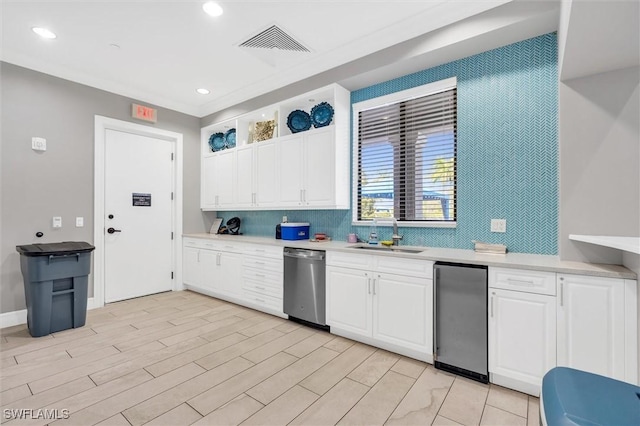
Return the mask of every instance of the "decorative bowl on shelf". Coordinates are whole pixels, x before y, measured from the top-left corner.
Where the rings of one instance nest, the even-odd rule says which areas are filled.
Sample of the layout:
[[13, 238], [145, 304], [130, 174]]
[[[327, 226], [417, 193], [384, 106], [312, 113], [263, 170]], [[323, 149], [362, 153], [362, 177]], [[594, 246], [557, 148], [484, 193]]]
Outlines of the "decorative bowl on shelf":
[[226, 148], [225, 138], [223, 133], [222, 132], [218, 132], [211, 135], [208, 142], [209, 144], [210, 149], [214, 152], [222, 150]]
[[233, 128], [225, 132], [224, 136], [225, 144], [227, 148], [234, 148], [236, 145], [236, 130], [237, 129]]
[[325, 102], [321, 102], [313, 107], [310, 114], [312, 123], [315, 128], [327, 126], [331, 123], [334, 113], [334, 109], [329, 103]]
[[297, 133], [303, 131], [309, 130], [311, 126], [311, 119], [310, 115], [306, 112], [301, 110], [294, 110], [288, 115], [287, 120], [287, 126], [292, 133]]

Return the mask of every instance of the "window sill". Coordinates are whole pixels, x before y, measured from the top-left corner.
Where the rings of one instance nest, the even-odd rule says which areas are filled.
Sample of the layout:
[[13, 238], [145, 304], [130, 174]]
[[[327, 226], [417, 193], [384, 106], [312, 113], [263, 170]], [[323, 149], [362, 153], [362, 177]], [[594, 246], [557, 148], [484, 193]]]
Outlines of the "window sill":
[[[401, 228], [457, 228], [457, 222], [443, 221], [426, 222], [416, 221], [413, 222], [409, 221], [398, 222], [398, 227]], [[380, 220], [376, 225], [378, 227], [393, 227], [392, 221], [385, 218]], [[363, 226], [370, 227], [374, 225], [373, 221], [352, 221], [352, 226]]]

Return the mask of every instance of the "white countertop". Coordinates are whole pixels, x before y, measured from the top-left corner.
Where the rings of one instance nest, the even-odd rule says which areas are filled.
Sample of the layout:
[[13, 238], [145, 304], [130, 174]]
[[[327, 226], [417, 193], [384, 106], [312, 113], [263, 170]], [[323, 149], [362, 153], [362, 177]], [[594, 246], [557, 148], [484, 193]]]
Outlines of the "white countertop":
[[[477, 253], [472, 250], [401, 245], [402, 248], [422, 250], [418, 253], [406, 253], [381, 250], [371, 251], [361, 250], [357, 252], [364, 254], [371, 254], [422, 259], [432, 261], [439, 261], [524, 269], [617, 278], [636, 279], [636, 274], [621, 265], [597, 264], [560, 260], [558, 256], [519, 253], [493, 254]], [[355, 253], [354, 247], [363, 245], [337, 241], [313, 242], [306, 240], [290, 241], [264, 237], [237, 235], [221, 235], [205, 233], [196, 233], [194, 234], [184, 234], [183, 237], [227, 241], [231, 240], [245, 243], [264, 244], [321, 250], [331, 250]]]

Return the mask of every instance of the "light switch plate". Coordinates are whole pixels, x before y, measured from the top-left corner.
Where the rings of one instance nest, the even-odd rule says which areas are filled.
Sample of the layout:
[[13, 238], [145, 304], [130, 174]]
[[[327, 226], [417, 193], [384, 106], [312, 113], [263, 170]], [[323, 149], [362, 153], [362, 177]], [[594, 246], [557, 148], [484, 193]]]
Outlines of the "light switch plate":
[[60, 217], [53, 217], [52, 220], [52, 227], [55, 228], [61, 228], [62, 226], [62, 218]]
[[491, 232], [504, 233], [506, 232], [506, 219], [491, 219]]
[[76, 217], [76, 227], [83, 227], [84, 225], [84, 221], [83, 217]]
[[46, 139], [44, 138], [36, 137], [32, 137], [32, 148], [33, 150], [42, 151], [46, 151]]

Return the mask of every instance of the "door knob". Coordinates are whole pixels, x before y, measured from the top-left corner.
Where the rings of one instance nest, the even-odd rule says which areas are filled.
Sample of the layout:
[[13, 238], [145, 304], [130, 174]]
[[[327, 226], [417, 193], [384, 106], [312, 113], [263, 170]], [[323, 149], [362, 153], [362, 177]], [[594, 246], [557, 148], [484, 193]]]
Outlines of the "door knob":
[[113, 229], [115, 228], [111, 227], [107, 229], [107, 231], [110, 235], [111, 234], [118, 232], [121, 232], [121, 230]]

